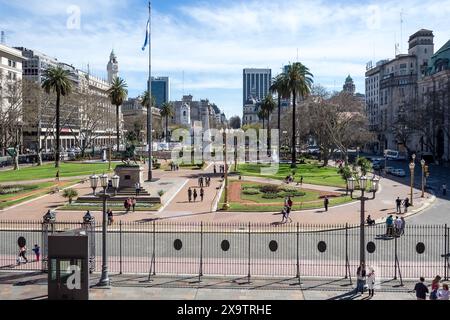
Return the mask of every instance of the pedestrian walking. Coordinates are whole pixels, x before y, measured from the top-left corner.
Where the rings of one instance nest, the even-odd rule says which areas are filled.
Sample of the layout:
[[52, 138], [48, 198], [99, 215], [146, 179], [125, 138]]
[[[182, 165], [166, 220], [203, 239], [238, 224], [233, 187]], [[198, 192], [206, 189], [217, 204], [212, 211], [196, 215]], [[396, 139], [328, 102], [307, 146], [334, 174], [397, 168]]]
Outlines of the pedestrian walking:
[[33, 249], [31, 250], [35, 253], [36, 261], [39, 262], [40, 260], [40, 246], [39, 248], [38, 244], [35, 244]]
[[57, 170], [55, 179], [58, 183], [60, 180], [60, 172], [61, 171]]
[[216, 164], [214, 164], [213, 169], [214, 174], [218, 173], [217, 172]]
[[442, 287], [442, 289], [438, 290], [437, 296], [437, 300], [449, 300], [449, 291], [448, 284], [443, 284]]
[[401, 219], [401, 221], [400, 234], [399, 234], [400, 236], [404, 235], [404, 233], [406, 222], [404, 218], [404, 217], [399, 218]]
[[22, 258], [26, 264], [28, 261], [27, 257], [26, 259], [26, 254], [27, 250], [26, 245], [22, 245], [24, 246], [19, 247], [19, 252], [17, 261], [20, 266], [21, 260]]
[[408, 196], [403, 202], [403, 203], [405, 210], [404, 212], [407, 213], [408, 209], [409, 205], [410, 207], [410, 202]]
[[447, 188], [446, 184], [443, 184], [442, 187], [442, 192], [443, 196], [446, 196]]
[[396, 212], [401, 214], [402, 212], [401, 213], [401, 208], [402, 200], [398, 197], [396, 200]]
[[325, 196], [324, 199], [324, 203], [325, 211], [327, 212], [328, 210], [329, 200], [327, 196]]
[[288, 206], [286, 209], [286, 222], [289, 220], [290, 223], [292, 223], [292, 219], [290, 217], [291, 209], [292, 208]]
[[369, 272], [367, 276], [367, 283], [369, 295], [369, 298], [371, 298], [374, 296], [375, 278], [375, 272], [373, 268], [371, 266], [369, 269]]
[[196, 189], [194, 189], [193, 194], [194, 203], [195, 201], [196, 203], [196, 199], [198, 195]]
[[401, 219], [397, 216], [394, 222], [395, 234], [396, 236], [400, 236], [401, 229], [402, 223]]
[[290, 210], [292, 210], [293, 202], [291, 198], [292, 197], [288, 197], [288, 199], [287, 203]]
[[141, 188], [140, 183], [138, 182], [135, 183], [136, 196], [139, 196]]
[[192, 200], [192, 192], [191, 188], [188, 188], [188, 199], [190, 203]]
[[134, 213], [135, 211], [135, 209], [137, 202], [136, 198], [132, 198], [132, 207]]
[[128, 200], [127, 198], [124, 202], [124, 207], [126, 211], [127, 214], [129, 210], [128, 204]]
[[204, 181], [204, 179], [202, 175], [200, 178], [199, 176], [199, 187], [201, 187], [202, 189]]
[[359, 291], [362, 295], [364, 292], [364, 287], [366, 280], [366, 273], [365, 264], [363, 263], [361, 263], [357, 270], [357, 283], [356, 292], [359, 293]]
[[289, 207], [285, 206], [284, 206], [281, 213], [282, 214], [282, 218], [281, 223], [285, 223], [287, 220], [287, 208]]
[[203, 201], [204, 195], [204, 190], [202, 187], [200, 190], [200, 195], [201, 201]]
[[302, 187], [303, 181], [303, 176], [301, 176], [300, 179], [300, 184]]
[[426, 296], [428, 292], [429, 293], [428, 287], [424, 284], [425, 280], [424, 277], [420, 277], [418, 284], [417, 282], [416, 284], [413, 291], [415, 291], [417, 300], [426, 300]]
[[438, 274], [433, 280], [431, 284], [431, 287], [430, 300], [437, 300], [438, 297], [437, 294], [440, 287], [440, 282], [441, 278]]
[[108, 209], [107, 214], [108, 221], [108, 225], [112, 225], [114, 221], [113, 217], [113, 213], [111, 209]]

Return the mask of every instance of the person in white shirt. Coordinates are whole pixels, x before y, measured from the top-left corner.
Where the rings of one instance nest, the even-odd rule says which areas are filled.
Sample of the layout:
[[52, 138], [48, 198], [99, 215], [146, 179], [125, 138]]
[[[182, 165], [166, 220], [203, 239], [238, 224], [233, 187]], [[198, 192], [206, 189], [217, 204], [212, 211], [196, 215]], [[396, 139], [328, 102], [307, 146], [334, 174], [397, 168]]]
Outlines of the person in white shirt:
[[397, 235], [400, 235], [401, 230], [403, 222], [402, 221], [399, 217], [396, 217], [395, 221], [394, 222], [395, 230]]
[[437, 295], [437, 300], [449, 300], [449, 289], [447, 284], [443, 284], [442, 287], [442, 289], [439, 289]]

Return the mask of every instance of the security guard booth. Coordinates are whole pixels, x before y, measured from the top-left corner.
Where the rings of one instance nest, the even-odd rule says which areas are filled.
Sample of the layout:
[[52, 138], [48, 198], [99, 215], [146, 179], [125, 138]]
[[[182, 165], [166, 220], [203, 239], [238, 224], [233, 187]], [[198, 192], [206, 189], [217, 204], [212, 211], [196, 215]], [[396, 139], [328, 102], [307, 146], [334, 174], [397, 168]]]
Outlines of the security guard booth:
[[48, 236], [48, 297], [51, 300], [88, 300], [89, 296], [89, 238], [85, 229], [79, 229], [53, 234]]

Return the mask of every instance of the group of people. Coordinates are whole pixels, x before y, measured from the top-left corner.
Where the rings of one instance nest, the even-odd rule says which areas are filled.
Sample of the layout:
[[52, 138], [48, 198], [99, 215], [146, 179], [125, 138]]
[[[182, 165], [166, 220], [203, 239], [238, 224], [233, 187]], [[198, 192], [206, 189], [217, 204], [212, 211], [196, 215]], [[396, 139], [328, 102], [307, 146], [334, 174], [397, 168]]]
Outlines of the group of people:
[[289, 216], [292, 209], [293, 203], [291, 197], [286, 197], [285, 200], [284, 206], [282, 210], [282, 219], [281, 223], [287, 223], [289, 219], [289, 222], [292, 222], [292, 220]]
[[[225, 165], [219, 165], [219, 173], [225, 173]], [[217, 167], [215, 163], [213, 166], [213, 170], [214, 174], [217, 174]]]
[[426, 300], [428, 292], [429, 294], [429, 300], [449, 300], [449, 289], [448, 284], [444, 283], [441, 289], [440, 284], [441, 278], [438, 274], [433, 280], [431, 284], [431, 292], [429, 291], [428, 286], [424, 283], [425, 281], [424, 277], [421, 277], [419, 282], [415, 286], [413, 291], [415, 291], [417, 300]]
[[[19, 246], [19, 250], [17, 260], [17, 264], [20, 265], [23, 261], [23, 263], [27, 263], [28, 262], [28, 258], [26, 257], [27, 249], [26, 245], [22, 245], [24, 246]], [[40, 260], [40, 248], [38, 244], [35, 244], [33, 249], [31, 250], [34, 252], [35, 256], [36, 262], [39, 262]]]
[[396, 200], [396, 212], [401, 214], [402, 212], [402, 205], [404, 208], [404, 213], [406, 213], [408, 209], [411, 205], [409, 198], [407, 196], [403, 201], [399, 196]]
[[137, 202], [136, 198], [132, 197], [134, 198], [129, 198], [124, 201], [124, 207], [126, 211], [127, 214], [130, 210], [131, 208], [135, 213], [135, 209]]
[[175, 162], [171, 162], [170, 165], [171, 172], [172, 171], [178, 171], [179, 169], [179, 165], [174, 163]]
[[210, 185], [211, 179], [210, 177], [206, 177], [200, 176], [198, 179], [198, 183], [199, 187], [203, 188], [204, 187], [209, 187]]
[[405, 226], [406, 222], [404, 218], [405, 217], [400, 217], [396, 216], [395, 220], [391, 214], [386, 220], [386, 228], [387, 226], [386, 236], [394, 237], [399, 237], [403, 235], [404, 233]]

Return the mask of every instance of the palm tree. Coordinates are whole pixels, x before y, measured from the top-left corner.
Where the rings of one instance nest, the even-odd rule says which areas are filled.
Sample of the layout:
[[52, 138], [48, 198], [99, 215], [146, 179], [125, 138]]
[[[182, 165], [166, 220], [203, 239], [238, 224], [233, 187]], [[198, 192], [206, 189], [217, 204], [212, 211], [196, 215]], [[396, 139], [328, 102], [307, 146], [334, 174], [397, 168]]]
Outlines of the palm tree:
[[60, 161], [60, 102], [61, 96], [66, 96], [70, 94], [72, 89], [72, 84], [69, 78], [69, 71], [58, 66], [56, 67], [50, 67], [45, 71], [43, 79], [42, 87], [48, 95], [52, 92], [56, 92], [56, 144], [55, 167], [59, 169]]
[[262, 105], [261, 107], [257, 114], [258, 118], [263, 121], [263, 131], [265, 128], [265, 122], [266, 116], [266, 112], [263, 108]]
[[278, 102], [278, 120], [277, 118], [278, 123], [277, 123], [279, 135], [278, 150], [279, 151], [278, 158], [280, 159], [281, 136], [281, 99], [284, 98], [289, 98], [289, 92], [286, 91], [287, 86], [285, 84], [286, 77], [282, 74], [281, 74], [276, 77], [273, 80], [272, 84], [269, 89], [272, 94], [276, 93], [277, 94]]
[[170, 102], [166, 102], [162, 104], [161, 111], [161, 116], [164, 117], [165, 117], [165, 136], [166, 144], [168, 141], [168, 118], [173, 116], [174, 114], [173, 107], [171, 103]]
[[126, 99], [128, 94], [126, 81], [119, 77], [114, 78], [108, 91], [108, 95], [110, 99], [112, 104], [116, 106], [116, 128], [117, 146], [117, 150], [119, 153], [120, 143], [119, 120], [119, 113], [120, 107]]
[[285, 78], [284, 82], [286, 91], [292, 96], [293, 102], [292, 125], [292, 152], [291, 167], [294, 168], [296, 167], [296, 101], [297, 97], [301, 97], [303, 99], [311, 92], [311, 88], [313, 83], [313, 76], [310, 72], [308, 68], [299, 62], [295, 62], [297, 63], [290, 64], [287, 71], [283, 76]]
[[267, 127], [268, 131], [267, 140], [267, 154], [270, 155], [271, 144], [270, 121], [270, 116], [275, 108], [277, 106], [276, 105], [271, 94], [268, 94], [264, 99], [262, 102], [262, 106], [261, 107], [264, 111], [267, 118]]

